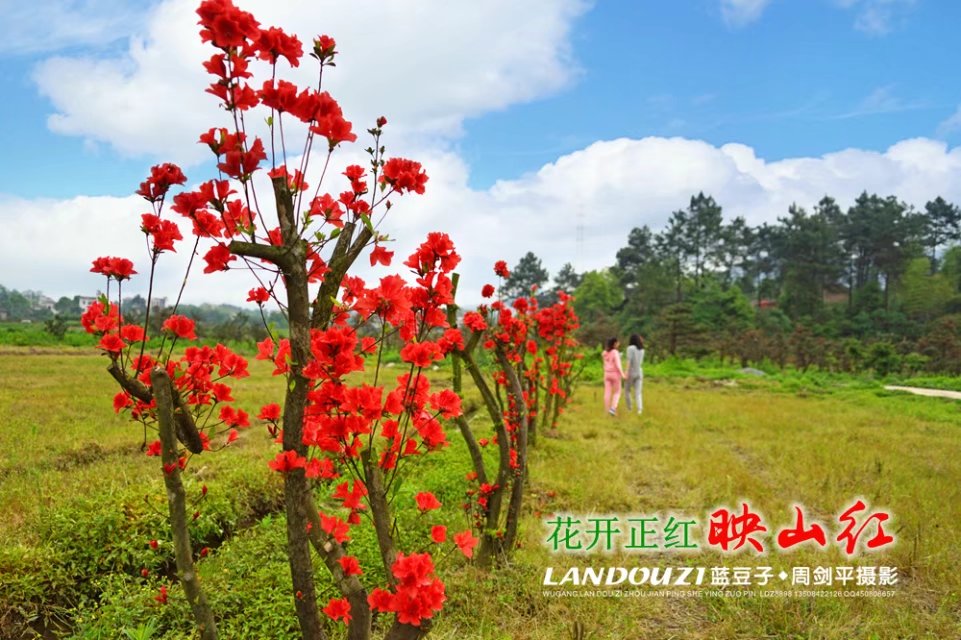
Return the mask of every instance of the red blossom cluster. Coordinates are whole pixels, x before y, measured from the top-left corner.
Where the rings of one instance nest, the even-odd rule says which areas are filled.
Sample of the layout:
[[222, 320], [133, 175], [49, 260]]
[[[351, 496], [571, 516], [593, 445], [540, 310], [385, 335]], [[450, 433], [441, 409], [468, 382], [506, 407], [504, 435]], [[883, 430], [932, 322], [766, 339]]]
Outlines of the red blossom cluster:
[[149, 201], [154, 202], [162, 200], [172, 185], [183, 185], [186, 181], [186, 177], [177, 165], [170, 163], [165, 163], [152, 167], [150, 176], [145, 181], [141, 183], [140, 187], [136, 193], [142, 196]]
[[[195, 416], [204, 448], [209, 448], [210, 436], [228, 431], [228, 443], [236, 439], [235, 428], [244, 428], [250, 425], [247, 413], [227, 404], [234, 401], [231, 388], [223, 381], [229, 378], [239, 379], [249, 376], [246, 360], [223, 345], [212, 347], [188, 347], [179, 359], [171, 359], [171, 352], [166, 352], [157, 357], [140, 352], [147, 337], [142, 325], [125, 324], [115, 304], [95, 301], [81, 317], [81, 324], [87, 332], [101, 338], [98, 345], [125, 374], [141, 383], [147, 391], [151, 390], [151, 369], [157, 365], [165, 367], [186, 405]], [[130, 391], [124, 390], [114, 396], [113, 405], [116, 412], [129, 410], [133, 418], [151, 429], [156, 425], [156, 404], [154, 400], [147, 402], [131, 395]], [[184, 316], [172, 315], [163, 324], [164, 330], [180, 339], [195, 340], [194, 321]], [[160, 443], [158, 439], [147, 447], [147, 455], [160, 455]], [[219, 414], [213, 410], [219, 407]]]
[[400, 553], [391, 568], [392, 573], [397, 582], [393, 590], [373, 589], [367, 600], [374, 611], [396, 613], [399, 623], [420, 626], [424, 620], [428, 620], [441, 609], [446, 596], [443, 582], [435, 576], [433, 559], [426, 553], [415, 553], [408, 555]]
[[137, 273], [134, 269], [133, 262], [126, 258], [112, 257], [101, 257], [94, 260], [90, 271], [94, 273], [98, 273], [110, 278], [120, 281], [128, 279], [133, 275]]
[[[445, 234], [434, 234], [417, 249], [407, 264], [417, 264], [416, 285], [408, 286], [400, 276], [385, 276], [376, 287], [368, 288], [360, 278], [346, 278], [342, 295], [342, 311], [331, 328], [311, 330], [310, 348], [311, 360], [302, 367], [301, 374], [312, 381], [304, 419], [303, 442], [314, 454], [302, 462], [314, 469], [320, 458], [330, 458], [339, 466], [358, 459], [373, 436], [383, 438], [387, 445], [380, 448], [379, 465], [386, 471], [393, 470], [401, 458], [425, 453], [445, 445], [447, 441], [440, 419], [452, 419], [461, 413], [460, 397], [447, 389], [431, 394], [430, 383], [421, 370], [430, 366], [462, 343], [460, 333], [449, 327], [441, 308], [452, 301], [452, 290], [448, 273], [459, 261]], [[365, 357], [382, 345], [372, 338], [360, 339], [356, 327], [348, 323], [350, 311], [367, 323], [375, 321], [386, 331], [391, 327], [407, 342], [401, 350], [401, 359], [411, 365], [410, 371], [397, 377], [395, 386], [350, 384], [347, 379], [350, 374], [364, 370]], [[276, 344], [269, 338], [260, 343], [257, 359], [273, 361], [275, 376], [290, 373], [290, 344], [285, 338]], [[429, 338], [440, 330], [438, 340]]]

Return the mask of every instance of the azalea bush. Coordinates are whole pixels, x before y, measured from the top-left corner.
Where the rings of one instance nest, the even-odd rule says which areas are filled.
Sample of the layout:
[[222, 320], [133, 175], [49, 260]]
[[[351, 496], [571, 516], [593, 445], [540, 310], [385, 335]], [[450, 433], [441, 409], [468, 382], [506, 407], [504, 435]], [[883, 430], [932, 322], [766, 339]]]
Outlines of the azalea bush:
[[[480, 533], [479, 564], [486, 566], [507, 561], [516, 547], [528, 469], [527, 456], [528, 446], [533, 444], [537, 420], [553, 428], [572, 392], [575, 375], [574, 363], [581, 357], [573, 333], [579, 326], [570, 295], [561, 292], [557, 303], [541, 310], [533, 291], [529, 296], [517, 298], [510, 305], [500, 298], [463, 314], [462, 323], [468, 334], [465, 343], [454, 351], [453, 389], [462, 392], [464, 369], [479, 391], [487, 414], [493, 426], [493, 433], [488, 437], [477, 438], [467, 419], [460, 415], [456, 420], [470, 452], [473, 468], [466, 478], [471, 484], [465, 505], [473, 528]], [[497, 446], [496, 469], [489, 469], [481, 448]], [[509, 278], [509, 269], [503, 260], [494, 264], [494, 273], [501, 278]], [[497, 288], [491, 283], [481, 288], [484, 299], [494, 298]], [[448, 305], [448, 319], [453, 324], [457, 314], [456, 305]], [[494, 364], [489, 368], [481, 366], [482, 356]]]
[[[113, 405], [143, 426], [147, 454], [161, 457], [179, 577], [203, 639], [217, 637], [216, 618], [197, 575], [189, 533], [188, 498], [180, 475], [189, 472], [192, 456], [227, 447], [255, 422], [265, 426], [281, 448], [268, 467], [283, 477], [291, 593], [303, 638], [325, 638], [323, 615], [346, 625], [350, 639], [370, 638], [377, 614], [386, 617], [386, 638], [417, 638], [425, 635], [446, 597], [430, 548], [445, 545], [471, 557], [478, 540], [469, 529], [448, 535], [446, 528], [419, 517], [420, 529], [404, 537], [421, 541], [412, 549], [400, 549], [397, 512], [429, 513], [442, 505], [431, 493], [420, 492], [413, 501], [398, 499], [400, 482], [415, 460], [447, 445], [443, 422], [461, 417], [461, 398], [450, 389], [435, 391], [423, 371], [465, 347], [461, 331], [449, 325], [445, 308], [453, 304], [452, 271], [461, 260], [447, 234], [433, 232], [403, 264], [413, 281], [389, 274], [370, 286], [350, 269], [364, 255], [372, 265], [391, 265], [394, 255], [375, 221], [402, 195], [424, 193], [428, 177], [417, 161], [386, 157], [382, 137], [387, 118], [379, 118], [370, 129], [369, 165], [349, 165], [337, 178], [339, 195], [326, 190], [334, 150], [358, 139], [336, 100], [323, 90], [324, 72], [335, 65], [336, 41], [319, 35], [307, 52], [318, 67], [315, 87], [302, 88], [279, 77], [284, 68], [300, 66], [304, 43], [278, 28], [262, 28], [254, 17], [226, 0], [205, 0], [199, 7], [201, 38], [216, 50], [203, 65], [213, 78], [208, 89], [228, 114], [229, 126], [211, 128], [199, 137], [216, 157], [217, 176], [172, 196], [172, 190], [188, 181], [174, 164], [156, 165], [137, 191], [151, 206], [139, 219], [147, 243], [148, 309], [163, 256], [186, 248], [190, 257], [183, 280], [185, 288], [202, 260], [204, 273], [244, 269], [253, 281], [245, 299], [264, 308], [272, 304], [288, 319], [289, 335], [271, 335], [259, 344], [257, 358], [272, 362], [273, 374], [283, 380], [283, 398], [262, 407], [255, 418], [235, 406], [230, 381], [250, 375], [247, 360], [223, 346], [184, 346], [197, 338], [192, 320], [178, 313], [182, 287], [159, 339], [148, 337], [149, 312], [142, 325], [125, 323], [120, 303], [125, 282], [138, 273], [131, 259], [98, 257], [91, 270], [107, 277], [107, 293], [84, 314], [83, 322], [109, 360], [108, 370], [121, 387]], [[374, 584], [349, 546], [354, 527], [372, 528], [387, 583]], [[388, 379], [381, 365], [387, 339], [401, 340], [402, 375]], [[318, 603], [314, 561], [323, 563], [342, 596]], [[247, 123], [267, 122], [267, 138], [256, 137]], [[297, 155], [290, 152], [292, 131], [305, 133]], [[166, 602], [170, 590], [164, 585], [156, 600]]]

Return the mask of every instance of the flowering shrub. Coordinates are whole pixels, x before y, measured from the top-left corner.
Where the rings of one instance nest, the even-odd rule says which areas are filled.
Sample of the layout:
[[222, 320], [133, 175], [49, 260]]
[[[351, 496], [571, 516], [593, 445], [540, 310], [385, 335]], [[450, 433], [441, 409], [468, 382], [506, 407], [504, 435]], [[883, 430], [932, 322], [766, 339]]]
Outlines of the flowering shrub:
[[[199, 7], [201, 38], [217, 50], [203, 65], [214, 78], [208, 89], [229, 115], [233, 125], [208, 129], [199, 139], [217, 157], [217, 177], [170, 197], [171, 188], [186, 184], [186, 175], [173, 164], [156, 165], [137, 191], [151, 206], [139, 221], [148, 245], [150, 299], [159, 258], [193, 236], [189, 255], [202, 255], [205, 273], [245, 268], [255, 280], [245, 299], [262, 307], [275, 303], [288, 320], [289, 336], [272, 335], [258, 344], [257, 359], [269, 361], [286, 386], [283, 402], [264, 405], [256, 416], [283, 447], [268, 467], [283, 476], [293, 597], [303, 638], [324, 638], [321, 613], [348, 626], [350, 638], [370, 637], [373, 611], [393, 616], [387, 638], [421, 638], [446, 597], [429, 552], [404, 553], [396, 547], [395, 509], [430, 513], [441, 505], [431, 493], [420, 493], [411, 505], [394, 499], [400, 476], [413, 460], [447, 445], [443, 422], [461, 416], [461, 398], [451, 390], [434, 391], [422, 371], [464, 346], [461, 332], [449, 325], [443, 309], [454, 301], [450, 274], [460, 260], [448, 235], [433, 232], [404, 263], [414, 282], [389, 274], [370, 286], [348, 270], [367, 251], [371, 265], [390, 265], [394, 257], [372, 216], [391, 207], [391, 199], [410, 193], [423, 194], [428, 177], [417, 161], [386, 157], [381, 138], [387, 119], [379, 118], [371, 129], [370, 166], [350, 165], [342, 173], [345, 185], [338, 195], [320, 190], [335, 149], [358, 138], [337, 102], [322, 88], [324, 70], [334, 65], [336, 42], [328, 36], [316, 37], [308, 54], [319, 63], [317, 89], [300, 87], [277, 77], [281, 66], [298, 67], [304, 52], [301, 40], [276, 28], [263, 29], [253, 16], [225, 0], [205, 0]], [[83, 326], [101, 339], [98, 346], [110, 359], [109, 371], [122, 387], [113, 405], [161, 436], [146, 448], [148, 455], [161, 454], [177, 550], [178, 570], [203, 638], [216, 638], [216, 625], [193, 569], [180, 475], [193, 454], [232, 443], [252, 418], [236, 406], [228, 381], [249, 375], [247, 361], [223, 346], [176, 348], [197, 338], [193, 321], [174, 312], [163, 324], [162, 339], [148, 350], [148, 316], [141, 327], [124, 323], [120, 305], [122, 283], [137, 273], [129, 259], [106, 257], [95, 260], [92, 270], [108, 277], [107, 295], [84, 314]], [[346, 552], [353, 526], [373, 526], [387, 581], [368, 593], [360, 560]], [[396, 335], [402, 342], [403, 374], [385, 381], [379, 366], [386, 339]], [[323, 562], [342, 595], [318, 606], [311, 548]], [[291, 164], [284, 125], [307, 131], [302, 156]], [[257, 106], [268, 113], [269, 142], [253, 135], [246, 128]], [[450, 543], [470, 558], [478, 541], [469, 530], [455, 534]], [[448, 544], [447, 530], [437, 524], [424, 533], [424, 544]], [[273, 198], [258, 198], [257, 185], [263, 172], [271, 182]], [[253, 82], [254, 70], [266, 63], [270, 76], [260, 84]], [[339, 508], [320, 513], [314, 499], [318, 494]], [[320, 168], [311, 162], [316, 148], [324, 158]], [[195, 263], [191, 257], [184, 279], [185, 286]], [[373, 327], [374, 336], [360, 336], [364, 326]], [[112, 282], [116, 282], [116, 303], [110, 301]], [[367, 371], [366, 383], [351, 375]], [[261, 204], [275, 202], [273, 213]], [[319, 186], [309, 192], [315, 175]]]
[[[572, 333], [579, 327], [570, 296], [561, 292], [558, 303], [541, 310], [533, 293], [530, 297], [516, 299], [511, 306], [499, 299], [464, 314], [462, 323], [469, 333], [466, 344], [455, 352], [453, 389], [460, 392], [462, 383], [461, 362], [465, 365], [482, 398], [494, 427], [493, 437], [476, 439], [465, 418], [458, 418], [457, 423], [470, 451], [474, 469], [466, 478], [472, 484], [465, 507], [475, 530], [481, 532], [479, 562], [485, 565], [508, 558], [515, 547], [527, 470], [527, 446], [533, 443], [538, 416], [542, 416], [542, 424], [554, 425], [570, 395], [573, 384], [573, 362], [580, 357]], [[498, 464], [495, 476], [489, 475], [480, 448], [492, 445], [498, 448]], [[474, 352], [481, 346], [496, 364], [488, 377], [479, 366]], [[494, 267], [494, 273], [503, 279], [510, 275], [505, 261], [498, 261]], [[493, 297], [497, 289], [487, 283], [481, 290], [485, 298]], [[450, 304], [447, 315], [452, 324], [456, 316], [456, 308]]]

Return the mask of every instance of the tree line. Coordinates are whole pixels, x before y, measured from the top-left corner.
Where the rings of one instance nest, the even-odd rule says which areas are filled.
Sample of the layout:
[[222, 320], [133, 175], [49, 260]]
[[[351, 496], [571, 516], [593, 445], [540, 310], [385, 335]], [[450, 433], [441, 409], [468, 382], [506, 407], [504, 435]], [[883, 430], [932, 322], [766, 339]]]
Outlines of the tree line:
[[534, 253], [525, 254], [512, 273], [517, 291], [536, 284], [546, 297], [558, 289], [575, 290], [575, 307], [582, 321], [581, 341], [597, 345], [606, 337], [637, 332], [646, 336], [653, 356], [703, 357], [713, 355], [747, 365], [768, 363], [848, 371], [873, 370], [881, 375], [928, 371], [961, 374], [961, 208], [938, 196], [918, 211], [896, 198], [863, 192], [846, 211], [833, 198], [825, 196], [810, 211], [794, 204], [776, 222], [750, 226], [743, 217], [724, 218], [722, 208], [709, 194], [693, 195], [687, 208], [673, 212], [664, 228], [654, 231], [648, 226], [633, 227], [610, 268], [579, 274], [568, 263], [548, 288], [548, 274]]
[[[263, 317], [258, 309], [242, 308], [234, 305], [205, 303], [198, 305], [181, 304], [179, 310], [197, 323], [197, 333], [204, 338], [222, 341], [259, 341], [268, 335], [267, 326], [286, 331], [286, 320], [280, 312], [265, 309]], [[8, 289], [0, 284], [0, 321], [13, 322], [43, 322], [48, 333], [62, 339], [71, 324], [77, 324], [84, 309], [81, 305], [81, 296], [63, 296], [54, 302], [39, 292]], [[140, 294], [124, 298], [122, 305], [123, 314], [130, 322], [142, 323], [146, 317], [147, 301]], [[172, 310], [163, 306], [152, 305], [148, 329], [151, 335], [159, 334], [163, 323], [170, 315]], [[46, 299], [52, 304], [41, 304]]]

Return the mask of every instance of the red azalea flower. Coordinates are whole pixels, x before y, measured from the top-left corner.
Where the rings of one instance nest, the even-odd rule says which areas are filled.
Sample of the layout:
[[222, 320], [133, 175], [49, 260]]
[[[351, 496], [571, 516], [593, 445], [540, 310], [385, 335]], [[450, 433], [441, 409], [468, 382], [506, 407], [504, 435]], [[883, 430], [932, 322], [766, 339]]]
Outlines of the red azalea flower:
[[481, 295], [485, 298], [489, 298], [493, 296], [495, 292], [495, 287], [490, 284], [485, 284], [482, 289]]
[[370, 255], [370, 263], [372, 267], [379, 262], [385, 266], [389, 266], [395, 252], [388, 251], [383, 247], [376, 244]]
[[353, 193], [358, 196], [367, 192], [367, 182], [361, 179], [367, 176], [362, 166], [356, 165], [349, 165], [343, 174], [350, 180]]
[[302, 43], [296, 36], [287, 34], [281, 28], [271, 27], [266, 30], [262, 30], [254, 43], [261, 59], [275, 64], [280, 57], [285, 57], [292, 67], [297, 67], [303, 52]]
[[335, 516], [328, 516], [320, 514], [322, 529], [337, 541], [342, 543], [348, 540], [349, 527], [348, 523]]
[[287, 450], [277, 455], [274, 459], [267, 464], [270, 468], [281, 473], [286, 473], [298, 468], [304, 468], [306, 465], [306, 459], [298, 455], [296, 451], [292, 450]]
[[418, 509], [423, 513], [432, 510], [439, 509], [442, 505], [438, 499], [430, 492], [421, 492], [416, 495], [415, 499]]
[[186, 177], [178, 166], [171, 163], [165, 163], [151, 168], [151, 174], [145, 181], [141, 183], [140, 187], [136, 193], [149, 201], [153, 202], [162, 199], [172, 185], [186, 183]]
[[147, 448], [145, 452], [147, 456], [152, 457], [156, 456], [160, 456], [162, 452], [162, 444], [159, 439], [152, 442]]
[[257, 287], [259, 288], [254, 288], [249, 291], [247, 301], [254, 302], [258, 304], [262, 304], [266, 302], [270, 299], [270, 294], [264, 287]]
[[[429, 554], [425, 553], [405, 555], [400, 552], [390, 570], [398, 581], [395, 592], [391, 598], [387, 608], [397, 614], [397, 620], [403, 624], [418, 626], [426, 619], [430, 619], [436, 611], [440, 611], [446, 598], [443, 582], [436, 578], [433, 562]], [[378, 593], [375, 598], [374, 593], [369, 600], [373, 608], [386, 604], [382, 595]]]
[[403, 361], [413, 364], [418, 367], [422, 368], [431, 366], [433, 362], [443, 359], [443, 353], [436, 343], [428, 341], [417, 343], [411, 343], [402, 348], [400, 355]]
[[145, 333], [142, 326], [130, 324], [128, 325], [124, 325], [120, 330], [120, 336], [125, 340], [129, 342], [139, 342], [145, 340]]
[[473, 536], [471, 530], [466, 530], [454, 535], [454, 541], [463, 554], [468, 558], [472, 558], [474, 549], [479, 541], [478, 539]]
[[199, 24], [203, 27], [201, 31], [201, 38], [203, 42], [211, 42], [214, 46], [226, 50], [240, 47], [246, 44], [248, 38], [252, 40], [258, 37], [260, 32], [258, 21], [249, 13], [238, 8], [229, 0], [203, 0], [196, 12], [200, 17]]
[[447, 538], [447, 527], [442, 525], [434, 525], [431, 530], [431, 538], [434, 543], [440, 544], [445, 542]]
[[428, 177], [418, 162], [401, 158], [392, 158], [385, 163], [381, 177], [381, 182], [386, 185], [390, 185], [395, 190], [400, 193], [412, 191], [423, 195]]
[[275, 403], [262, 406], [257, 418], [263, 420], [272, 422], [276, 422], [280, 419], [281, 411], [281, 407]]
[[195, 324], [193, 320], [184, 316], [178, 315], [171, 315], [162, 325], [163, 329], [168, 330], [178, 337], [192, 340], [197, 339], [195, 332]]
[[464, 325], [475, 332], [482, 332], [487, 329], [487, 324], [482, 315], [474, 311], [472, 311], [465, 314], [463, 321]]
[[336, 621], [341, 620], [346, 624], [350, 622], [351, 618], [351, 607], [349, 601], [345, 598], [341, 598], [339, 599], [331, 599], [326, 607], [322, 611], [332, 619]]
[[322, 35], [315, 38], [313, 50], [317, 58], [321, 60], [322, 63], [336, 54], [335, 48], [336, 44], [335, 40], [329, 36], [325, 35]]
[[336, 487], [333, 497], [342, 500], [343, 507], [347, 509], [354, 510], [364, 509], [365, 507], [362, 502], [362, 498], [368, 494], [367, 488], [362, 481], [355, 481], [353, 489], [349, 489], [349, 482], [345, 481]]
[[174, 222], [167, 220], [162, 220], [151, 214], [142, 214], [143, 222], [141, 228], [144, 232], [149, 234], [153, 241], [152, 252], [159, 253], [166, 251], [175, 251], [174, 242], [179, 241], [183, 239], [178, 226]]
[[306, 477], [311, 478], [334, 479], [340, 475], [335, 470], [333, 462], [328, 458], [313, 458], [308, 461], [306, 468]]
[[430, 232], [426, 239], [408, 259], [404, 264], [422, 275], [438, 269], [444, 273], [450, 273], [459, 263], [461, 258], [455, 251], [454, 243], [447, 234], [439, 232]]
[[160, 604], [166, 604], [168, 601], [168, 595], [166, 585], [161, 585], [158, 595], [153, 598]]
[[510, 274], [509, 270], [505, 261], [501, 260], [495, 262], [494, 269], [495, 274], [503, 278], [508, 278]]
[[222, 421], [229, 426], [233, 427], [242, 428], [249, 427], [249, 416], [244, 410], [237, 410], [229, 406], [224, 406], [221, 410], [219, 416]]
[[116, 414], [118, 413], [123, 409], [134, 405], [130, 396], [125, 392], [120, 392], [114, 396], [113, 405]]
[[362, 575], [362, 571], [358, 559], [353, 556], [346, 556], [346, 555], [339, 558], [339, 562], [343, 570], [345, 576], [358, 575]]
[[103, 336], [97, 348], [101, 349], [109, 353], [120, 353], [126, 346], [123, 340], [116, 334], [111, 333]]
[[453, 418], [459, 416], [462, 412], [460, 395], [450, 389], [444, 389], [438, 393], [432, 394], [429, 398], [430, 405], [435, 409], [440, 412], [443, 417], [447, 419]]
[[137, 273], [133, 268], [133, 263], [128, 259], [116, 257], [99, 257], [93, 261], [90, 271], [94, 273], [99, 273], [108, 277], [121, 281], [129, 278], [133, 275]]
[[228, 264], [237, 258], [231, 254], [227, 245], [218, 242], [204, 255], [204, 259], [207, 263], [203, 273], [212, 273], [216, 271], [224, 271], [228, 269]]
[[269, 360], [273, 359], [274, 343], [271, 338], [266, 338], [257, 344], [258, 348], [258, 353], [254, 358], [258, 360]]
[[393, 596], [389, 591], [379, 588], [373, 589], [368, 597], [368, 602], [372, 610], [386, 613], [391, 611]]

